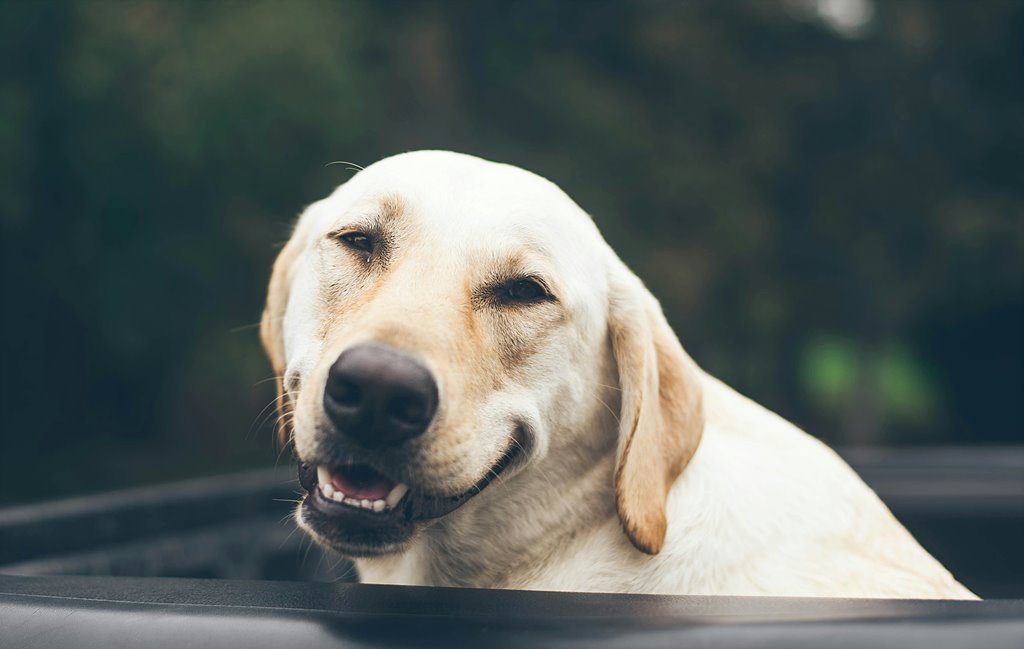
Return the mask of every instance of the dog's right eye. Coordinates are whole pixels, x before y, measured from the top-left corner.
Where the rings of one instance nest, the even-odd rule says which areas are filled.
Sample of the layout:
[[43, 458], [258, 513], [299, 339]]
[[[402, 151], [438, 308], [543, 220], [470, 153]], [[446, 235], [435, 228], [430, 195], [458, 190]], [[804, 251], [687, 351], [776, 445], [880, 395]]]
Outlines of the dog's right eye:
[[531, 277], [527, 277], [512, 280], [495, 288], [494, 295], [500, 303], [510, 305], [526, 305], [553, 300], [552, 296], [540, 281]]
[[334, 238], [349, 247], [364, 253], [368, 256], [374, 251], [374, 241], [372, 237], [365, 233], [357, 231], [351, 231], [335, 234]]

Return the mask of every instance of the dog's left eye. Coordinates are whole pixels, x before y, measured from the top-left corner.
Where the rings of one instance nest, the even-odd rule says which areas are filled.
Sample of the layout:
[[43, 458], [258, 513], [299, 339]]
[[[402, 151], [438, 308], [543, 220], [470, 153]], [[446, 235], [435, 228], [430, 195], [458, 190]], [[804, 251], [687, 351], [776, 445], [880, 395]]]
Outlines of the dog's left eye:
[[353, 249], [369, 254], [373, 253], [374, 247], [374, 242], [372, 237], [365, 233], [357, 231], [351, 231], [342, 233], [336, 235], [335, 238]]
[[510, 281], [501, 287], [498, 292], [499, 297], [506, 302], [523, 304], [537, 302], [551, 298], [548, 292], [537, 280], [527, 278]]

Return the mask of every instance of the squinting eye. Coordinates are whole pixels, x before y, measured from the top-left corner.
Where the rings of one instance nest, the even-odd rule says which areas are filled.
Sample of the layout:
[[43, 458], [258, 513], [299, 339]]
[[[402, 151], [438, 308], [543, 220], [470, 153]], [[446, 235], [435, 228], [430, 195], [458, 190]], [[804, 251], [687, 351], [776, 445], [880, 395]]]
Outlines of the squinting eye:
[[367, 253], [372, 253], [374, 248], [374, 243], [372, 238], [368, 235], [361, 232], [355, 231], [338, 235], [337, 239], [349, 246], [357, 250]]
[[503, 296], [507, 302], [522, 303], [528, 303], [537, 302], [548, 298], [548, 293], [539, 283], [531, 279], [519, 279], [511, 282], [502, 287]]

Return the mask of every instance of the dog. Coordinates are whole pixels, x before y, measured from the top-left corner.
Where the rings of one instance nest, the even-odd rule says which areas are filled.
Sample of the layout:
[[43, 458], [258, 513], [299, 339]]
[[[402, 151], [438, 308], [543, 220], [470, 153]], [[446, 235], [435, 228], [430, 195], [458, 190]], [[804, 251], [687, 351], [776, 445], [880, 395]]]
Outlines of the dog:
[[278, 379], [280, 440], [294, 444], [304, 496], [297, 509], [297, 522], [317, 543], [353, 560], [363, 583], [672, 594], [922, 598], [976, 598], [922, 548], [856, 474], [830, 448], [701, 370], [682, 348], [653, 296], [605, 242], [592, 219], [552, 182], [522, 169], [452, 152], [416, 151], [387, 158], [364, 169], [302, 213], [273, 267], [260, 335]]

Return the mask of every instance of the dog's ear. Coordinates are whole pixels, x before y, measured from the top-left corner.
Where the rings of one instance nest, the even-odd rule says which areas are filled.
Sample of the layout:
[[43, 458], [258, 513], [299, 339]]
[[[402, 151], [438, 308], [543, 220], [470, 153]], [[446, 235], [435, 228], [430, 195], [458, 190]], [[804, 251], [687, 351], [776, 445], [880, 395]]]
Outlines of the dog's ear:
[[276, 380], [277, 392], [276, 404], [277, 410], [277, 432], [278, 440], [282, 447], [287, 443], [291, 435], [288, 398], [284, 384], [284, 375], [286, 368], [286, 362], [283, 333], [283, 321], [289, 298], [290, 288], [292, 282], [294, 263], [301, 247], [294, 233], [280, 252], [273, 266], [264, 309], [261, 317], [260, 330], [261, 341], [270, 360]]
[[614, 478], [618, 514], [625, 533], [640, 551], [656, 555], [663, 546], [667, 529], [666, 504], [670, 489], [697, 449], [704, 428], [703, 403], [698, 367], [684, 351], [662, 312], [660, 305], [636, 276], [621, 266], [609, 286], [609, 333], [622, 389], [617, 470]]

